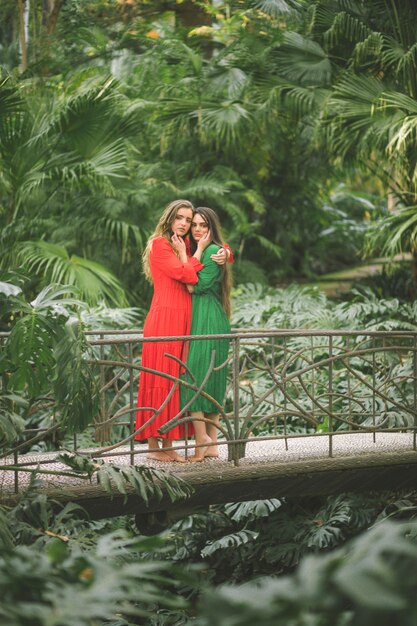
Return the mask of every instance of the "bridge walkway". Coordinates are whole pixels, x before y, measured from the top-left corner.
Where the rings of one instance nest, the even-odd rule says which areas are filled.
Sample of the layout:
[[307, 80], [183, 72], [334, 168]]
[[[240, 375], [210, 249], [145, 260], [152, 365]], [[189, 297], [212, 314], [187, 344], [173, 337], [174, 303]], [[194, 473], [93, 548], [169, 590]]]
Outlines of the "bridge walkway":
[[[227, 445], [220, 445], [219, 459], [206, 459], [200, 463], [163, 463], [146, 458], [146, 445], [135, 445], [135, 464], [164, 470], [184, 480], [193, 487], [193, 494], [185, 502], [173, 504], [166, 495], [162, 500], [144, 503], [132, 489], [126, 488], [127, 495], [116, 492], [110, 495], [98, 484], [76, 476], [39, 474], [43, 481], [43, 489], [51, 498], [64, 504], [69, 501], [77, 502], [85, 508], [91, 518], [107, 517], [131, 513], [141, 514], [179, 509], [190, 512], [211, 504], [269, 498], [311, 496], [353, 491], [374, 491], [397, 490], [406, 488], [415, 489], [417, 485], [417, 452], [413, 449], [414, 433], [386, 432], [370, 433], [352, 432], [332, 436], [332, 457], [329, 456], [329, 435], [293, 437], [289, 439], [259, 440], [246, 443], [246, 454], [237, 465], [228, 460]], [[52, 453], [20, 456], [19, 492], [29, 483], [29, 472], [21, 471], [23, 467], [34, 468], [38, 465], [43, 470], [65, 472], [69, 468], [57, 460], [57, 452]], [[0, 502], [11, 506], [20, 496], [15, 493], [16, 472], [4, 469], [0, 474]], [[105, 462], [128, 466], [131, 462], [131, 449], [126, 447], [104, 456]], [[0, 461], [4, 465], [9, 465], [13, 459], [5, 458]], [[94, 455], [94, 450], [85, 450], [83, 454]]]

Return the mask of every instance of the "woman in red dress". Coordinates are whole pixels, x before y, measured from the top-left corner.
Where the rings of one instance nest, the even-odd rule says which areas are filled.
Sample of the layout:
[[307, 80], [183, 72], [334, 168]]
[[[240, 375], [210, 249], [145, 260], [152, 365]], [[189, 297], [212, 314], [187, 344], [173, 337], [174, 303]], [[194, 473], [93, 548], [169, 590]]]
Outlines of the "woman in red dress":
[[[190, 228], [193, 215], [193, 205], [185, 200], [178, 200], [169, 204], [161, 217], [153, 235], [149, 239], [143, 255], [144, 272], [154, 285], [154, 294], [144, 327], [144, 337], [188, 335], [190, 331], [191, 315], [191, 296], [185, 284], [196, 284], [198, 280], [197, 272], [203, 267], [200, 262], [201, 254], [210, 241], [210, 235], [199, 241], [197, 249], [193, 256], [187, 256], [187, 247], [184, 239]], [[185, 462], [184, 458], [175, 451], [166, 449], [172, 447], [172, 440], [184, 439], [184, 426], [176, 426], [163, 437], [157, 432], [159, 428], [180, 412], [179, 387], [176, 388], [167, 403], [166, 400], [175, 381], [147, 371], [141, 371], [138, 398], [138, 405], [135, 440], [147, 439], [150, 452], [148, 458], [160, 461], [174, 461]], [[142, 367], [159, 371], [178, 378], [180, 374], [180, 365], [171, 355], [185, 362], [184, 341], [163, 341], [159, 342], [143, 342]], [[162, 437], [162, 449], [157, 440]], [[155, 413], [166, 402], [155, 418]], [[144, 411], [141, 407], [148, 407]]]

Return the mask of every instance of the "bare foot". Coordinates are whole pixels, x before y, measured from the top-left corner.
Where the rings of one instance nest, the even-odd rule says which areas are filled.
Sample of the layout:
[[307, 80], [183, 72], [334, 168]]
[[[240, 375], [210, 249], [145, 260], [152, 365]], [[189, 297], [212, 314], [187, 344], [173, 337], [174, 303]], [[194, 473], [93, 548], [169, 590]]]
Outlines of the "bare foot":
[[164, 462], [173, 462], [173, 459], [170, 458], [169, 455], [161, 450], [162, 451], [157, 451], [148, 453], [147, 456], [148, 459], [153, 460]]
[[219, 451], [217, 446], [209, 446], [205, 455], [206, 458], [218, 458], [219, 456]]
[[175, 451], [173, 450], [169, 450], [171, 451], [167, 451], [163, 453], [168, 456], [172, 462], [174, 462], [185, 463], [186, 461], [185, 457], [184, 457]]
[[202, 462], [207, 455], [207, 451], [210, 447], [207, 445], [205, 446], [200, 444], [209, 444], [213, 441], [207, 434], [206, 436], [196, 442], [197, 445], [201, 445], [202, 446], [195, 449], [195, 454], [188, 458], [189, 462]]

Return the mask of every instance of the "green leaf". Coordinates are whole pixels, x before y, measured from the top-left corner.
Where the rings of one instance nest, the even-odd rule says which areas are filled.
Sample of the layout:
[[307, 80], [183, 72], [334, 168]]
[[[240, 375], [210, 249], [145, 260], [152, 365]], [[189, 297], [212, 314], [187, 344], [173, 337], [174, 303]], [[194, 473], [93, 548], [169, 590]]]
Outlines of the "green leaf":
[[246, 544], [254, 542], [258, 537], [259, 533], [251, 530], [242, 530], [232, 534], [226, 535], [215, 541], [209, 543], [201, 552], [202, 557], [207, 557], [211, 556], [218, 551], [232, 548], [234, 549]]
[[225, 513], [230, 516], [233, 521], [240, 522], [249, 519], [263, 518], [269, 516], [279, 508], [281, 507], [281, 502], [277, 499], [271, 499], [269, 500], [257, 500], [230, 504], [225, 506]]

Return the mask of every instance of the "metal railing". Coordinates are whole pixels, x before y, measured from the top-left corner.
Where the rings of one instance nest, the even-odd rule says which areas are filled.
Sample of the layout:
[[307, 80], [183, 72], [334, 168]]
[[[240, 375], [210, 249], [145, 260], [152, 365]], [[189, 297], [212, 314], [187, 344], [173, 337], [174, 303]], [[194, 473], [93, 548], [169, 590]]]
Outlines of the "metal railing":
[[[417, 425], [417, 333], [405, 331], [381, 332], [296, 330], [238, 329], [227, 335], [211, 335], [209, 339], [227, 339], [231, 342], [228, 359], [220, 366], [226, 368], [228, 383], [224, 400], [218, 407], [220, 416], [219, 445], [228, 447], [228, 460], [237, 464], [244, 457], [247, 444], [254, 441], [283, 440], [287, 450], [289, 439], [300, 437], [328, 437], [328, 455], [332, 457], [334, 437], [344, 433], [372, 432], [375, 439], [377, 432], [413, 432], [412, 447], [416, 451]], [[86, 333], [91, 347], [90, 365], [97, 387], [98, 409], [88, 429], [63, 440], [60, 434], [58, 422], [51, 415], [49, 427], [41, 426], [27, 429], [16, 446], [2, 452], [2, 457], [12, 458], [14, 467], [22, 467], [28, 463], [26, 454], [46, 437], [56, 442], [56, 447], [82, 452], [86, 447], [91, 458], [129, 454], [129, 462], [133, 465], [146, 450], [136, 443], [142, 429], [135, 430], [138, 384], [141, 370], [141, 348], [145, 342], [176, 341], [208, 341], [206, 336], [144, 338], [140, 330], [118, 331], [99, 330]], [[202, 387], [175, 377], [161, 374], [171, 379], [174, 387], [187, 385], [193, 400], [197, 395], [206, 393]], [[190, 422], [185, 408], [170, 420], [170, 425]], [[187, 439], [174, 447], [188, 453], [194, 442]], [[153, 407], [155, 419], [163, 407]], [[16, 469], [15, 488], [18, 484], [18, 469]], [[47, 464], [51, 459], [38, 462]]]

